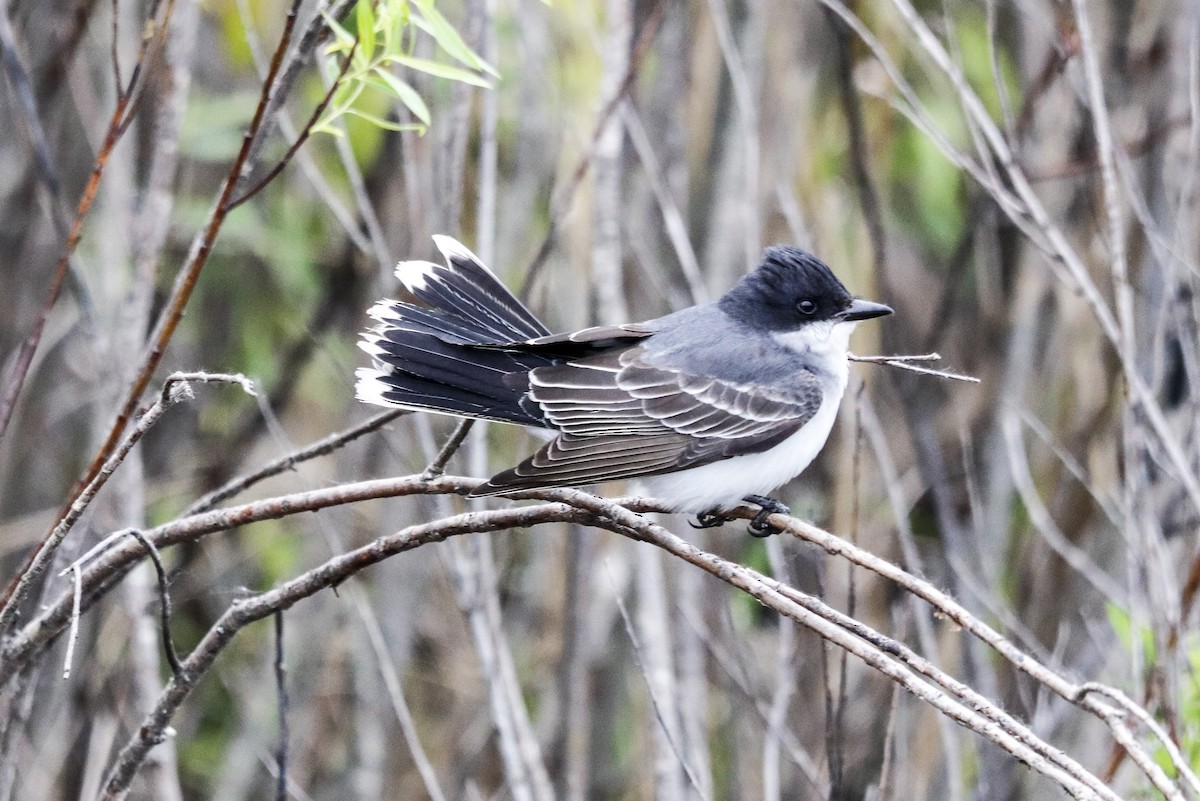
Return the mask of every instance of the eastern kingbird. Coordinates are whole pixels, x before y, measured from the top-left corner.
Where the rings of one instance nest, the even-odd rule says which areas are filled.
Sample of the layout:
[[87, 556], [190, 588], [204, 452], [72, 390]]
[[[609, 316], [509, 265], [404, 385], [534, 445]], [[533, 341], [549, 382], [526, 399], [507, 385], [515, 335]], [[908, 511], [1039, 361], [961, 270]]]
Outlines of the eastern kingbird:
[[719, 512], [746, 500], [763, 507], [751, 530], [764, 534], [766, 515], [787, 508], [766, 495], [805, 469], [827, 441], [848, 379], [848, 340], [856, 322], [892, 313], [889, 306], [854, 298], [821, 260], [793, 246], [767, 248], [760, 264], [717, 302], [688, 308], [647, 322], [589, 328], [554, 336], [471, 252], [449, 236], [434, 236], [447, 266], [421, 261], [401, 262], [395, 271], [403, 286], [425, 306], [397, 300], [381, 300], [368, 312], [379, 324], [364, 334], [359, 346], [373, 357], [374, 366], [357, 370], [357, 398], [373, 404], [548, 428], [558, 436], [518, 466], [495, 475], [471, 495], [493, 495], [519, 489], [587, 485], [615, 479], [642, 478], [649, 493], [674, 511], [696, 513], [702, 526], [725, 523]]

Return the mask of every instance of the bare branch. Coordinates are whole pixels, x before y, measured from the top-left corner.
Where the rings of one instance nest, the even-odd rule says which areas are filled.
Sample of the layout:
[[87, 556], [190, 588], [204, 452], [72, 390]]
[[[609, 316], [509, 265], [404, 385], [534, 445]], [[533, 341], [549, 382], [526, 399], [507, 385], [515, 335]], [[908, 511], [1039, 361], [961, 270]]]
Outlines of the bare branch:
[[[170, 296], [151, 333], [148, 350], [143, 357], [136, 376], [124, 397], [124, 401], [102, 445], [72, 492], [60, 519], [65, 516], [78, 497], [99, 471], [116, 446], [162, 358], [183, 315], [220, 230], [230, 210], [230, 200], [249, 163], [250, 152], [261, 132], [268, 107], [279, 92], [276, 81], [283, 58], [290, 45], [298, 11], [299, 0], [293, 0], [253, 117], [243, 136], [241, 147], [230, 167], [202, 229], [196, 236], [176, 280]], [[302, 54], [297, 54], [293, 61], [302, 59]]]
[[60, 544], [100, 490], [146, 432], [150, 430], [170, 407], [183, 400], [192, 400], [190, 381], [238, 383], [250, 394], [255, 394], [252, 385], [244, 376], [202, 373], [175, 373], [167, 378], [157, 400], [138, 420], [134, 427], [75, 499], [67, 512], [32, 554], [27, 566], [23, 568], [5, 592], [3, 607], [0, 611], [0, 633], [9, 630], [30, 591], [40, 580], [42, 575], [49, 567]]
[[1172, 737], [1163, 728], [1145, 709], [1136, 703], [1119, 689], [1093, 682], [1087, 682], [1080, 687], [1080, 696], [1090, 693], [1097, 693], [1116, 703], [1122, 711], [1132, 716], [1142, 725], [1152, 732], [1166, 750], [1172, 765], [1185, 779], [1193, 797], [1200, 798], [1200, 781], [1186, 756], [1182, 753]]
[[[21, 345], [0, 399], [0, 440], [4, 437], [51, 311], [56, 304], [69, 269], [72, 257], [81, 238], [84, 224], [95, 200], [100, 181], [112, 153], [123, 134], [137, 107], [139, 80], [152, 43], [158, 39], [166, 39], [173, 0], [168, 0], [162, 21], [154, 20], [160, 3], [156, 0], [151, 7], [146, 29], [149, 35], [143, 37], [136, 64], [125, 91], [120, 92], [108, 124], [107, 132], [77, 206], [74, 218], [63, 248], [63, 252], [51, 278], [46, 297], [30, 332]], [[90, 481], [107, 456], [107, 452], [95, 460], [95, 467], [79, 485], [80, 490]], [[111, 438], [110, 452], [121, 432], [117, 431]]]
[[428, 479], [435, 478], [443, 474], [448, 463], [465, 441], [476, 420], [469, 418], [463, 418], [457, 423], [456, 427], [437, 454], [422, 473], [423, 478]]
[[275, 797], [277, 801], [287, 801], [288, 793], [287, 767], [288, 763], [288, 725], [287, 721], [288, 697], [284, 659], [284, 611], [280, 609], [273, 613], [274, 622], [275, 648], [274, 671], [277, 690], [277, 698], [279, 722], [279, 735], [277, 753], [277, 777]]
[[[325, 588], [392, 554], [461, 533], [564, 520], [598, 526], [654, 544], [720, 578], [844, 648], [958, 722], [979, 733], [1060, 784], [1077, 798], [1115, 798], [1089, 773], [1006, 717], [1003, 711], [963, 687], [897, 643], [793, 589], [699, 549], [619, 504], [574, 490], [545, 490], [514, 493], [514, 497], [550, 499], [554, 502], [531, 507], [459, 515], [410, 528], [343, 555], [265, 594], [235, 603], [183, 663], [180, 679], [173, 680], [110, 774], [108, 798], [120, 798], [139, 763], [204, 670], [240, 628]], [[1119, 711], [1016, 649], [1009, 641], [929, 584], [845, 541], [801, 521], [775, 514], [771, 523], [886, 578], [933, 605], [942, 614], [987, 643], [1018, 668], [1054, 692], [1104, 720], [1121, 743], [1148, 772], [1150, 756], [1130, 734]], [[412, 476], [328, 488], [197, 515], [145, 532], [161, 548], [236, 525], [365, 499], [416, 493], [469, 492], [479, 481], [445, 476], [429, 483]], [[2, 682], [59, 633], [70, 619], [71, 593], [66, 593], [4, 644], [0, 675]], [[141, 547], [117, 544], [83, 572], [84, 609], [145, 553]], [[748, 519], [757, 511], [743, 508], [735, 512]], [[646, 501], [634, 501], [632, 508], [653, 509]]]
[[357, 426], [335, 433], [301, 449], [279, 458], [250, 473], [235, 478], [197, 500], [181, 513], [180, 517], [186, 517], [210, 510], [219, 503], [240, 493], [262, 481], [292, 469], [303, 462], [331, 453], [364, 435], [375, 431], [401, 416], [408, 414], [407, 410], [395, 409], [378, 413]]
[[[130, 529], [129, 534], [139, 541], [153, 562], [157, 579], [160, 598], [160, 631], [167, 661], [174, 675], [178, 675], [181, 669], [179, 660], [170, 631], [171, 605], [167, 576], [160, 556], [156, 547], [142, 532]], [[78, 577], [80, 570], [78, 564], [72, 567], [72, 573]]]
[[946, 371], [937, 370], [913, 364], [919, 361], [936, 361], [942, 358], [937, 352], [923, 355], [869, 356], [861, 356], [854, 354], [847, 355], [850, 361], [869, 363], [878, 363], [922, 374], [971, 383], [981, 383], [980, 379], [972, 376]]
[[117, 801], [126, 797], [133, 778], [149, 750], [161, 740], [175, 712], [221, 652], [246, 625], [286, 609], [303, 599], [337, 584], [365, 568], [391, 556], [425, 544], [468, 532], [530, 526], [540, 522], [559, 521], [591, 522], [593, 514], [562, 503], [549, 503], [535, 506], [485, 512], [472, 512], [405, 529], [393, 535], [382, 537], [363, 547], [339, 556], [285, 583], [274, 590], [233, 603], [184, 661], [180, 675], [171, 681], [128, 743], [121, 750], [106, 780], [102, 801]]
[[72, 569], [72, 608], [71, 621], [66, 654], [64, 658], [63, 679], [70, 677], [76, 643], [78, 636], [78, 627], [81, 614], [80, 601], [82, 594], [82, 581], [79, 566], [75, 565]]

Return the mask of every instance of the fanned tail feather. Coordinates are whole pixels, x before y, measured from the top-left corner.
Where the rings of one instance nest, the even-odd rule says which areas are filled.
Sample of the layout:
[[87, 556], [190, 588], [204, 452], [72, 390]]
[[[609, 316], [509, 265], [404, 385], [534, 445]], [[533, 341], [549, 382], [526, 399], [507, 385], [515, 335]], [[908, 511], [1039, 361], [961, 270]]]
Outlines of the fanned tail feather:
[[476, 344], [500, 344], [520, 342], [548, 335], [550, 331], [522, 304], [470, 250], [452, 238], [444, 235], [434, 235], [433, 240], [447, 261], [445, 266], [419, 261], [401, 262], [396, 269], [396, 274], [408, 291], [437, 311], [446, 319], [476, 334]]
[[524, 399], [530, 369], [552, 363], [551, 356], [524, 352], [519, 348], [525, 341], [546, 336], [550, 331], [466, 248], [450, 237], [437, 235], [433, 239], [448, 262], [444, 266], [422, 261], [401, 262], [395, 272], [408, 291], [429, 308], [400, 301], [381, 301], [368, 312], [379, 324], [364, 334], [359, 346], [373, 357], [374, 367], [357, 370], [357, 398], [374, 404], [538, 426], [547, 425], [538, 408]]

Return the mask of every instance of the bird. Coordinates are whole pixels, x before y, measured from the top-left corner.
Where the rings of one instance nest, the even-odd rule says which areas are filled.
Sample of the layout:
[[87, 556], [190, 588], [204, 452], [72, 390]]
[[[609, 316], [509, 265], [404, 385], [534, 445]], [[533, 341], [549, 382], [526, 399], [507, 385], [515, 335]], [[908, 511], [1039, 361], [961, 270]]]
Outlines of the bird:
[[823, 261], [802, 249], [782, 244], [766, 248], [758, 265], [715, 302], [690, 307], [644, 322], [592, 327], [554, 335], [469, 249], [448, 235], [433, 236], [446, 264], [417, 260], [400, 262], [394, 273], [415, 302], [384, 298], [367, 311], [375, 323], [357, 343], [372, 359], [372, 366], [356, 370], [356, 397], [364, 403], [549, 429], [555, 437], [521, 464], [493, 476], [469, 494], [479, 497], [526, 489], [585, 486], [618, 479], [636, 479], [666, 510], [696, 515], [695, 527], [718, 526], [732, 519], [722, 513], [746, 502], [760, 507], [749, 528], [758, 537], [773, 533], [766, 516], [789, 508], [769, 494], [804, 470], [821, 450], [831, 432], [848, 380], [848, 338], [858, 322], [893, 313], [890, 306], [854, 297]]

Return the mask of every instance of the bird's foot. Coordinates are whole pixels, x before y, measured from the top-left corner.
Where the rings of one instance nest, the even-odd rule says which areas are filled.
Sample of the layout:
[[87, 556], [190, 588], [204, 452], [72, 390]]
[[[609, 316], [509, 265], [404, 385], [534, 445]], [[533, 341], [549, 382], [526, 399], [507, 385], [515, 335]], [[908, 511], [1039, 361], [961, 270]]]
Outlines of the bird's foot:
[[781, 529], [767, 523], [767, 518], [772, 514], [790, 514], [790, 509], [780, 501], [766, 496], [752, 494], [744, 497], [744, 501], [761, 507], [749, 524], [749, 532], [753, 537], [762, 538], [781, 533]]
[[724, 516], [713, 511], [697, 514], [695, 522], [688, 521], [694, 529], [703, 529], [719, 527], [728, 522], [731, 522], [734, 518]]

